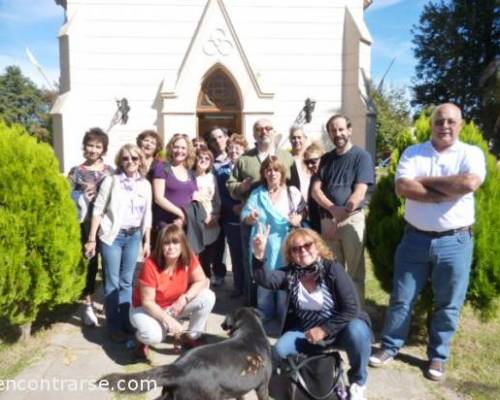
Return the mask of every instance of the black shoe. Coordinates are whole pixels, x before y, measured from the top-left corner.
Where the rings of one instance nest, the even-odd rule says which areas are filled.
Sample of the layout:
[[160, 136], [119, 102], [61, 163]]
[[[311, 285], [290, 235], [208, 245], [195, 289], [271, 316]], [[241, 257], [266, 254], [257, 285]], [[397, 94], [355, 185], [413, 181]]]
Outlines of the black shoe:
[[381, 367], [389, 363], [395, 358], [386, 351], [387, 350], [381, 349], [371, 355], [369, 359], [369, 365], [372, 367]]
[[128, 341], [129, 337], [130, 336], [126, 333], [122, 331], [115, 331], [110, 333], [110, 338], [112, 342], [117, 343], [124, 343]]
[[137, 361], [144, 361], [148, 360], [149, 352], [149, 347], [146, 345], [140, 342], [138, 342], [135, 347], [134, 350], [134, 356]]

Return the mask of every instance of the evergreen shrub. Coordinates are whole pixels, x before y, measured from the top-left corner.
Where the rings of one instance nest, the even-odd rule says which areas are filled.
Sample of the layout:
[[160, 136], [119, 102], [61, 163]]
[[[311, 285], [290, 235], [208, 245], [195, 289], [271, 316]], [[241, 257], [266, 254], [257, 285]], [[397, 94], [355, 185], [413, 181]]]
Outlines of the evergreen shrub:
[[[476, 222], [474, 226], [474, 252], [471, 278], [468, 297], [474, 307], [479, 310], [483, 318], [490, 318], [496, 316], [496, 305], [500, 292], [500, 171], [495, 157], [489, 152], [487, 143], [476, 125], [472, 121], [464, 126], [460, 135], [460, 141], [479, 146], [485, 154], [487, 162], [487, 178], [475, 195], [476, 203]], [[391, 162], [386, 175], [380, 177], [370, 203], [367, 221], [367, 247], [374, 266], [374, 271], [384, 290], [391, 292], [395, 252], [404, 230], [404, 201], [397, 197], [394, 190], [394, 181], [397, 164], [404, 149], [412, 144], [424, 142], [430, 138], [431, 131], [430, 118], [423, 113], [415, 124], [414, 131], [408, 130], [399, 135], [396, 149], [392, 153]], [[429, 309], [425, 305], [422, 309]]]
[[56, 305], [73, 301], [80, 296], [83, 288], [86, 268], [81, 256], [79, 223], [75, 206], [70, 196], [70, 188], [66, 178], [60, 174], [57, 160], [51, 147], [44, 143], [37, 143], [36, 139], [28, 135], [24, 128], [19, 125], [8, 126], [0, 119], [0, 319], [12, 325], [28, 324], [34, 321], [41, 306], [49, 309]]

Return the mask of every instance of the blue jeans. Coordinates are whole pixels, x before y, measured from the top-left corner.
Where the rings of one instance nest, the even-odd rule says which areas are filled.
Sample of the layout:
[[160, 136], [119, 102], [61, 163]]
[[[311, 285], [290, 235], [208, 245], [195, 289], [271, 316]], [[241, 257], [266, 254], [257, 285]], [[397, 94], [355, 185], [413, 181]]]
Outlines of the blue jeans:
[[427, 351], [429, 361], [436, 358], [446, 361], [449, 355], [449, 346], [458, 326], [460, 313], [467, 291], [473, 251], [473, 239], [471, 233], [467, 231], [461, 231], [453, 235], [436, 238], [424, 233], [407, 230], [404, 235], [395, 255], [395, 266], [391, 298], [382, 335], [382, 347], [392, 355], [396, 355], [405, 342], [409, 332], [412, 311], [419, 294], [430, 279], [432, 285], [434, 302], [434, 308], [431, 321]]
[[132, 294], [132, 284], [142, 236], [141, 230], [137, 230], [136, 232], [130, 235], [120, 232], [110, 246], [101, 242], [101, 251], [105, 276], [104, 295], [105, 293], [105, 311], [109, 332], [125, 331], [130, 330], [131, 326], [128, 317]]
[[243, 254], [241, 236], [241, 224], [239, 223], [223, 223], [223, 228], [229, 248], [231, 260], [233, 276], [234, 286], [235, 291], [243, 293], [245, 286], [245, 275], [243, 263]]
[[[368, 363], [371, 350], [372, 334], [370, 329], [366, 322], [360, 319], [354, 319], [347, 324], [338, 334], [332, 346], [338, 349], [346, 351], [349, 361], [351, 367], [348, 373], [349, 382], [363, 385], [366, 383], [368, 374]], [[323, 347], [311, 344], [305, 339], [305, 333], [298, 330], [285, 332], [278, 340], [273, 349], [274, 357], [278, 356], [281, 359], [285, 359], [287, 356], [299, 353], [312, 353], [320, 351]]]
[[257, 307], [264, 315], [264, 320], [269, 320], [275, 317], [281, 322], [283, 321], [286, 311], [287, 296], [287, 292], [282, 290], [270, 290], [265, 288], [261, 286], [257, 286]]

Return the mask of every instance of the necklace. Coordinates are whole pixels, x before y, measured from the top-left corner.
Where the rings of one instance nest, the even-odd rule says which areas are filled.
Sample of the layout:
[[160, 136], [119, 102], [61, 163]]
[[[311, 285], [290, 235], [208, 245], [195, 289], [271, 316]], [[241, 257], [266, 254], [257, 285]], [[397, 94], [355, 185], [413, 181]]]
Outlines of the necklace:
[[269, 188], [268, 190], [270, 195], [274, 195], [278, 194], [281, 188], [279, 185], [278, 187], [274, 188]]

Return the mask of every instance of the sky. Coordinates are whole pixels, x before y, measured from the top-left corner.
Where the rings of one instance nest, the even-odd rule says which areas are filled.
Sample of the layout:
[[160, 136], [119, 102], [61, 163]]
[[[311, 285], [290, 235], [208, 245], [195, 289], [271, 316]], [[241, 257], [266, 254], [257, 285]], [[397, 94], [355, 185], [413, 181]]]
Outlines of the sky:
[[[4, 72], [6, 66], [17, 65], [21, 68], [22, 72], [40, 86], [48, 87], [42, 75], [31, 63], [26, 54], [27, 47], [42, 67], [50, 82], [58, 82], [59, 72], [58, 33], [64, 22], [64, 13], [62, 7], [56, 5], [54, 0], [0, 0], [0, 73]], [[430, 0], [374, 0], [372, 4], [365, 12], [365, 20], [374, 42], [372, 46], [372, 79], [378, 83], [394, 57], [395, 61], [384, 80], [384, 84], [400, 87], [408, 87], [415, 72], [416, 61], [413, 55], [410, 29], [417, 23], [423, 7]]]

